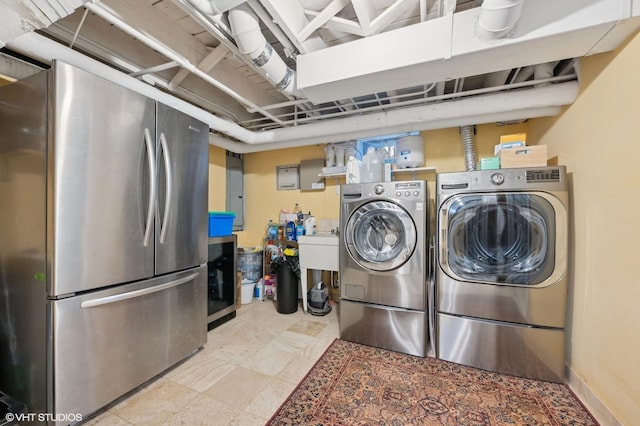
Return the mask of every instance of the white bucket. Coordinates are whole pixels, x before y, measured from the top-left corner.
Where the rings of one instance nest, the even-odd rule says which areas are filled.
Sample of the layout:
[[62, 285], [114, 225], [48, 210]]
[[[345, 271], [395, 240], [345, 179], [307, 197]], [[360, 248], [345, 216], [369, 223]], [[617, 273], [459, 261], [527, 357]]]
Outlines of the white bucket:
[[241, 304], [248, 304], [252, 302], [254, 295], [254, 290], [255, 282], [248, 282], [246, 283], [242, 283], [241, 288]]

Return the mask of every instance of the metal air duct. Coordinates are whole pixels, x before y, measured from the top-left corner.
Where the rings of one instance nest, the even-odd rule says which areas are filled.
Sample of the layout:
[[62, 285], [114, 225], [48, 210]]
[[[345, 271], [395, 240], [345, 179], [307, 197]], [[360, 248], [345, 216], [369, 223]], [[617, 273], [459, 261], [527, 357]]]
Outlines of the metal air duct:
[[466, 171], [472, 171], [476, 170], [476, 163], [477, 159], [475, 147], [475, 140], [474, 136], [475, 132], [474, 126], [470, 125], [471, 126], [464, 126], [460, 127], [460, 130], [462, 138], [463, 147], [466, 169]]

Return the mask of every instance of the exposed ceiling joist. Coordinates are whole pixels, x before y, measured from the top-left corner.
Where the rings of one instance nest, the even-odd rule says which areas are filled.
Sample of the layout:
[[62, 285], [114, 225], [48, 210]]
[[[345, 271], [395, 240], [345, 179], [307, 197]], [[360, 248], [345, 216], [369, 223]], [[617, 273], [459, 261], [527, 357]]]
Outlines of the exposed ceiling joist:
[[314, 32], [328, 21], [349, 4], [351, 0], [334, 0], [321, 12], [298, 33], [298, 40], [301, 42], [305, 40]]
[[[356, 22], [346, 19], [338, 17], [334, 17], [326, 22], [324, 26], [329, 29], [350, 34], [356, 35], [362, 37], [366, 36], [360, 23]], [[305, 14], [311, 17], [315, 17], [319, 15], [319, 12], [313, 11], [305, 10]]]
[[366, 0], [352, 0], [352, 4], [362, 31], [365, 36], [372, 34], [371, 25], [376, 16], [376, 11], [374, 2]]
[[382, 12], [371, 22], [369, 35], [377, 34], [383, 31], [401, 15], [415, 6], [415, 2], [412, 0], [397, 0]]
[[[558, 113], [560, 106], [573, 101], [576, 91], [576, 57], [613, 49], [640, 27], [640, 0], [524, 0], [522, 13], [506, 37], [486, 40], [474, 32], [483, 1], [477, 0], [217, 0], [94, 0], [87, 3], [86, 23], [82, 24], [85, 7], [39, 31], [41, 36], [22, 43], [11, 41], [10, 49], [43, 62], [73, 54], [74, 64], [91, 69], [95, 66], [84, 54], [97, 59], [108, 78], [118, 80], [118, 73], [126, 72], [142, 92], [153, 85], [162, 91], [160, 98], [208, 122], [214, 134], [210, 142], [239, 153], [346, 140], [403, 131], [430, 129], [491, 121], [517, 120]], [[251, 28], [235, 23], [233, 31], [226, 11], [239, 7], [258, 16]], [[266, 41], [273, 49], [251, 50], [261, 55], [242, 55], [236, 31], [255, 38], [257, 49]], [[0, 1], [0, 34], [17, 21], [5, 18], [23, 2]], [[294, 91], [284, 94], [278, 71], [264, 65], [282, 58]], [[534, 70], [546, 64], [544, 78]], [[51, 14], [63, 10], [49, 4]], [[57, 41], [75, 49], [61, 48]], [[515, 103], [505, 110], [506, 100]], [[106, 63], [115, 73], [105, 72]], [[63, 0], [30, 0], [52, 2]]]

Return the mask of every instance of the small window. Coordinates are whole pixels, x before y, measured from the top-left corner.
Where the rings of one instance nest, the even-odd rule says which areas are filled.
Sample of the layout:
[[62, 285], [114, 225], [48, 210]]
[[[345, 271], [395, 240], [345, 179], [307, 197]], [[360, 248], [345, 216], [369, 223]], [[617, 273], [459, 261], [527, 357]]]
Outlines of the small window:
[[395, 162], [396, 154], [396, 143], [398, 139], [407, 136], [416, 136], [420, 134], [417, 130], [413, 132], [394, 134], [371, 138], [358, 139], [357, 144], [358, 158], [361, 160], [366, 153], [369, 147], [375, 148], [376, 152], [383, 157], [386, 163], [391, 163]]

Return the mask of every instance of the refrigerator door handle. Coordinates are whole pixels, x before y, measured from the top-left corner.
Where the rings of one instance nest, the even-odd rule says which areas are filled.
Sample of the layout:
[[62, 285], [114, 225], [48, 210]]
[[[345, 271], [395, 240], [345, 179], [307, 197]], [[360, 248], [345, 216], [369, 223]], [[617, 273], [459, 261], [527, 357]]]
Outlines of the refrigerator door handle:
[[83, 308], [88, 308], [105, 305], [122, 301], [154, 293], [165, 290], [169, 288], [176, 287], [192, 280], [200, 274], [197, 272], [186, 277], [179, 279], [160, 285], [148, 287], [143, 289], [115, 295], [89, 300], [82, 302], [80, 306]]
[[149, 175], [150, 187], [148, 205], [148, 210], [143, 241], [144, 246], [148, 246], [151, 238], [151, 232], [155, 211], [155, 201], [157, 196], [156, 167], [156, 161], [154, 153], [154, 147], [149, 128], [144, 128], [144, 138], [147, 149], [147, 155], [149, 167]]
[[169, 152], [165, 135], [161, 132], [160, 137], [160, 142], [164, 157], [164, 163], [166, 174], [166, 193], [164, 215], [162, 222], [159, 241], [162, 245], [165, 241], [168, 226], [168, 222], [172, 200], [172, 187], [173, 185], [170, 154]]

